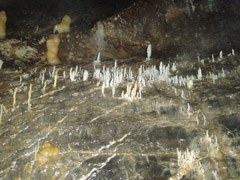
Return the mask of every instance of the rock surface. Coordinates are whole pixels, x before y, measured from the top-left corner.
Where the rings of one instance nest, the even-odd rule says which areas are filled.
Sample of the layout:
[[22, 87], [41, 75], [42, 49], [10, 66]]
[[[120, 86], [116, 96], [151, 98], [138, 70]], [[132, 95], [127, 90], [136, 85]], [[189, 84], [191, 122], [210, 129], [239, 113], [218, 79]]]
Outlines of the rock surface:
[[[97, 12], [90, 23], [95, 23], [94, 27], [87, 26], [81, 29], [77, 23], [86, 16], [73, 15], [76, 24], [73, 23], [71, 32], [59, 35], [61, 39], [59, 57], [65, 63], [55, 66], [45, 64], [46, 41], [58, 19], [46, 15], [51, 20], [47, 26], [44, 21], [41, 26], [29, 20], [30, 26], [25, 31], [19, 30], [20, 34], [14, 34], [13, 28], [18, 26], [13, 23], [7, 39], [0, 42], [1, 57], [4, 61], [3, 67], [0, 71], [0, 179], [110, 179], [208, 179], [240, 179], [240, 173], [240, 130], [240, 116], [239, 111], [240, 93], [240, 75], [239, 38], [237, 33], [239, 28], [237, 7], [226, 4], [222, 1], [180, 1], [149, 0], [136, 2], [128, 8], [102, 21]], [[153, 46], [151, 60], [146, 61], [146, 50], [149, 43]], [[97, 52], [101, 52], [101, 62], [93, 68], [93, 62], [97, 57]], [[43, 143], [49, 142], [54, 151], [47, 150], [43, 151]], [[45, 158], [43, 163], [39, 163], [39, 153]], [[43, 21], [37, 13], [32, 12], [36, 18]], [[35, 33], [30, 33], [36, 26], [40, 26]], [[23, 40], [18, 40], [18, 36], [23, 36]], [[15, 54], [23, 47], [21, 53]]]

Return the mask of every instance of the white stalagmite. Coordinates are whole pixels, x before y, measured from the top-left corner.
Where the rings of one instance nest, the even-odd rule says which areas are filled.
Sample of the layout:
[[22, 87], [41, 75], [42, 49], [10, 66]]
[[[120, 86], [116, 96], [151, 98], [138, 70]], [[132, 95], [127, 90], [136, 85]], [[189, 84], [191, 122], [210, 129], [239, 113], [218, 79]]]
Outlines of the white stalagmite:
[[94, 62], [94, 65], [98, 65], [101, 64], [100, 57], [101, 57], [101, 53], [99, 52], [97, 56], [97, 58]]
[[176, 65], [176, 63], [173, 63], [172, 66], [171, 70], [173, 71], [171, 72], [175, 72], [177, 70]]
[[215, 179], [216, 180], [220, 180], [220, 177], [219, 179], [217, 171], [212, 170], [212, 173]]
[[199, 122], [198, 115], [196, 115], [196, 120], [198, 126], [199, 124]]
[[202, 78], [202, 71], [200, 67], [198, 70], [198, 72], [197, 76], [200, 81]]
[[43, 72], [41, 78], [41, 84], [43, 85], [44, 84], [45, 76], [45, 72]]
[[58, 70], [56, 70], [54, 76], [54, 81], [53, 88], [56, 88], [57, 84], [58, 74]]
[[2, 69], [2, 64], [3, 66], [4, 61], [0, 60], [0, 69]]
[[189, 103], [187, 104], [188, 108], [187, 106], [187, 111], [190, 112], [191, 111], [191, 107]]
[[[235, 56], [235, 52], [233, 48], [232, 51], [232, 55]], [[0, 67], [0, 69], [1, 69], [1, 68]]]
[[47, 79], [44, 83], [44, 84], [42, 91], [44, 95], [45, 91], [48, 80]]
[[52, 69], [51, 77], [53, 78], [55, 74], [56, 66], [53, 66], [53, 71]]
[[22, 76], [20, 76], [19, 79], [19, 84], [23, 83], [22, 82]]
[[75, 74], [77, 77], [78, 73], [78, 66], [76, 66], [75, 69]]
[[3, 104], [1, 104], [0, 113], [0, 126], [1, 124], [3, 111]]
[[76, 81], [75, 76], [75, 71], [72, 70], [72, 68], [70, 68], [70, 80], [72, 81]]
[[32, 85], [31, 83], [29, 87], [28, 98], [28, 111], [31, 111], [31, 99], [32, 89]]
[[17, 86], [14, 90], [13, 97], [13, 109], [15, 109], [16, 103], [16, 96], [18, 89], [18, 88]]
[[117, 60], [115, 60], [114, 67], [115, 71], [117, 68]]
[[64, 80], [66, 77], [66, 72], [64, 70], [63, 74]]
[[87, 81], [88, 80], [88, 76], [89, 74], [87, 70], [85, 70], [83, 76], [83, 81]]
[[213, 53], [212, 56], [212, 62], [215, 62], [215, 59]]
[[100, 51], [97, 56], [97, 61], [100, 62], [100, 58], [101, 54]]
[[131, 95], [132, 83], [128, 83], [127, 86], [127, 92], [126, 93], [129, 98]]
[[103, 97], [105, 97], [105, 92], [104, 94], [105, 86], [105, 82], [103, 82], [101, 89]]
[[184, 91], [182, 90], [181, 94], [181, 98], [185, 99]]
[[223, 51], [220, 51], [219, 56], [221, 60], [223, 57]]
[[204, 113], [202, 113], [202, 115], [204, 122], [204, 126], [206, 126], [207, 120], [206, 122], [206, 117]]
[[226, 75], [224, 69], [222, 67], [222, 72], [221, 75], [220, 73], [221, 77], [226, 77]]
[[147, 48], [147, 59], [145, 60], [150, 60], [151, 58], [152, 51], [152, 47], [150, 43]]
[[193, 85], [193, 80], [191, 78], [187, 83], [187, 85], [188, 89], [192, 89]]
[[116, 89], [114, 85], [112, 87], [112, 95], [113, 99], [115, 95], [115, 91]]

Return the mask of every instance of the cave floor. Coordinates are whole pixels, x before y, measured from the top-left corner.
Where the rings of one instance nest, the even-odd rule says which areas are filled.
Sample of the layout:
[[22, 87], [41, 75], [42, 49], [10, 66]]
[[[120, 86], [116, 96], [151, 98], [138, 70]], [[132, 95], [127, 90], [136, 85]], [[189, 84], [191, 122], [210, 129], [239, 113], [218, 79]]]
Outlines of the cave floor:
[[[217, 176], [223, 179], [236, 179], [240, 177], [239, 151], [240, 147], [239, 130], [240, 121], [239, 110], [239, 101], [240, 97], [239, 88], [239, 67], [240, 59], [237, 54], [223, 57], [215, 57], [214, 63], [212, 57], [194, 58], [185, 55], [176, 57], [168, 61], [171, 75], [168, 77], [181, 76], [194, 76], [193, 85], [178, 85], [161, 80], [147, 80], [146, 85], [143, 89], [141, 97], [132, 98], [122, 97], [122, 91], [126, 92], [128, 84], [132, 82], [128, 78], [117, 86], [114, 95], [111, 87], [103, 87], [103, 82], [93, 77], [94, 71], [92, 66], [62, 65], [54, 67], [42, 64], [35, 65], [25, 71], [13, 69], [2, 69], [0, 73], [1, 85], [0, 97], [1, 113], [0, 140], [1, 144], [0, 155], [0, 179], [7, 179], [147, 179], [166, 179], [181, 176], [186, 179], [201, 179], [204, 175], [207, 180]], [[136, 80], [140, 65], [144, 65], [146, 72], [148, 67], [155, 67], [159, 71], [160, 59], [153, 59], [147, 62], [143, 59], [125, 66], [119, 59], [117, 67], [113, 61], [102, 62], [99, 67], [103, 73], [103, 67], [113, 69], [131, 69]], [[38, 159], [42, 142], [49, 142], [59, 149], [59, 153], [55, 154], [50, 152], [45, 153], [46, 158], [43, 163]], [[196, 155], [189, 166], [188, 162], [192, 154], [186, 153], [187, 149]], [[84, 69], [90, 73], [87, 81], [83, 81]], [[75, 79], [70, 79], [70, 71], [76, 71]], [[176, 149], [186, 154], [181, 159]], [[199, 67], [202, 72], [202, 77], [198, 77]], [[54, 79], [57, 75], [57, 82], [54, 88]], [[204, 174], [200, 168], [195, 168], [196, 164], [202, 167]], [[180, 165], [180, 161], [184, 161], [186, 166]], [[174, 62], [177, 69], [172, 68]], [[32, 91], [30, 92], [30, 83]]]

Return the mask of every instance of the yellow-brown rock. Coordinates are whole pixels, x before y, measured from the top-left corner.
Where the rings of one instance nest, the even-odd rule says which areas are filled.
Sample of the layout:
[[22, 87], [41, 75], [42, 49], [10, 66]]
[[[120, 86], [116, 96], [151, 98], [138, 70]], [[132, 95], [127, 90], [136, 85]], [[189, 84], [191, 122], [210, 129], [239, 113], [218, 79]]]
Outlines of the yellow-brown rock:
[[60, 152], [58, 147], [54, 146], [49, 142], [45, 142], [41, 144], [37, 155], [37, 160], [40, 164], [44, 164], [48, 162], [50, 160], [58, 156], [59, 152]]
[[53, 65], [58, 64], [62, 63], [61, 62], [59, 58], [58, 57], [58, 49], [60, 42], [60, 38], [58, 36], [52, 35], [51, 35], [47, 41], [46, 43], [47, 45], [47, 58], [48, 64], [53, 64]]
[[0, 14], [0, 39], [5, 39], [6, 37], [6, 23], [7, 19], [6, 12], [5, 11], [1, 11]]
[[179, 8], [170, 6], [167, 11], [166, 16], [165, 14], [166, 22], [169, 22], [170, 20], [175, 18], [181, 15], [186, 12], [185, 8]]
[[60, 35], [60, 33], [69, 32], [70, 32], [71, 17], [67, 15], [65, 15], [62, 19], [61, 23], [54, 26], [53, 34], [54, 32], [54, 35], [57, 31]]

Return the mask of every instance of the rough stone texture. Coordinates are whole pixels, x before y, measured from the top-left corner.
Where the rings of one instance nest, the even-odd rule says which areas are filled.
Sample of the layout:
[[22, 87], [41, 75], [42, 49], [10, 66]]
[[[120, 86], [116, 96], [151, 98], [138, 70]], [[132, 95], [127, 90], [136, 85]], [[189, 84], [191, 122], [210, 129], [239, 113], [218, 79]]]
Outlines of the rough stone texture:
[[[78, 36], [75, 34], [68, 39], [69, 44], [65, 42], [60, 53], [63, 59], [68, 60], [68, 55], [64, 53], [64, 49], [68, 48], [74, 55], [74, 57], [81, 57], [80, 59], [75, 59], [75, 61], [82, 61], [82, 57], [86, 57], [96, 58], [98, 52], [101, 51], [103, 60], [113, 59], [132, 58], [138, 56], [146, 56], [145, 50], [149, 43], [152, 43], [154, 58], [174, 56], [179, 53], [192, 51], [190, 52], [195, 55], [198, 53], [204, 54], [215, 53], [221, 49], [230, 50], [237, 47], [239, 39], [234, 32], [239, 31], [239, 26], [235, 23], [238, 19], [234, 12], [230, 11], [225, 12], [228, 7], [228, 5], [221, 1], [216, 2], [212, 0], [212, 5], [205, 3], [208, 1], [202, 1], [191, 5], [190, 1], [185, 2], [179, 1], [174, 2], [161, 0], [149, 0], [147, 1], [140, 1], [135, 3], [130, 7], [102, 21], [100, 21], [104, 30], [104, 43], [99, 44], [96, 40], [96, 36], [98, 28], [97, 23], [87, 36], [82, 35]], [[80, 50], [76, 53], [75, 49], [71, 50], [70, 44]]]
[[[45, 24], [39, 13], [31, 12], [41, 25], [31, 21], [32, 17], [25, 15], [31, 25], [24, 31], [17, 25], [27, 23], [20, 20], [9, 27], [8, 38], [0, 43], [1, 58], [5, 61], [0, 74], [0, 109], [1, 122], [0, 127], [0, 179], [82, 179], [200, 179], [240, 179], [240, 148], [239, 129], [240, 125], [239, 104], [240, 59], [238, 51], [239, 38], [237, 33], [239, 28], [237, 13], [234, 6], [220, 1], [180, 1], [148, 0], [137, 2], [130, 7], [98, 23], [100, 13], [96, 13], [93, 19], [87, 12], [83, 17], [79, 15], [72, 16], [75, 22], [84, 17], [90, 17], [90, 23], [96, 23], [93, 28], [85, 24], [81, 29], [77, 23], [72, 25], [72, 32], [60, 35], [61, 41], [59, 56], [64, 64], [54, 67], [45, 64], [44, 55], [46, 51], [45, 41], [52, 32], [52, 28], [62, 17], [54, 18], [51, 12], [43, 14], [49, 18], [49, 25]], [[160, 62], [169, 67], [170, 71], [168, 78], [194, 76], [192, 89], [186, 85], [172, 82], [167, 82], [167, 78], [161, 80], [146, 78], [146, 86], [143, 87], [142, 98], [134, 98], [122, 97], [122, 91], [126, 92], [129, 83], [137, 81], [140, 66], [144, 65], [147, 75], [147, 68], [156, 67], [155, 72], [160, 73]], [[92, 63], [100, 49], [102, 53], [102, 63], [97, 66], [103, 73], [104, 66], [113, 72], [118, 68], [127, 68], [127, 73], [131, 67], [135, 80], [125, 77], [124, 81], [117, 86], [114, 98], [112, 94], [112, 88], [106, 88], [102, 93], [103, 78], [97, 79], [93, 77], [94, 71]], [[38, 163], [37, 158], [41, 144], [47, 141], [61, 151], [53, 158], [42, 164]], [[177, 149], [191, 157], [188, 151], [195, 152], [196, 156], [192, 162], [186, 158], [181, 159]], [[153, 47], [152, 60], [146, 61], [146, 48], [150, 41]], [[75, 71], [77, 65], [78, 72], [75, 81], [71, 81], [69, 76], [71, 70]], [[88, 81], [83, 81], [83, 71], [88, 69], [89, 75]], [[32, 84], [31, 103], [30, 110], [28, 101], [30, 84]], [[16, 56], [16, 49], [20, 49], [24, 47], [22, 56]], [[57, 85], [53, 88], [55, 71], [58, 75]], [[14, 90], [17, 86], [16, 103], [13, 108]], [[34, 50], [25, 51], [29, 47], [39, 50], [36, 58]], [[118, 66], [114, 69], [114, 59], [118, 57]], [[37, 25], [40, 29], [34, 33], [30, 33]], [[219, 57], [219, 50], [223, 50], [223, 58]], [[202, 77], [198, 78], [199, 67], [202, 72]], [[100, 30], [104, 26], [104, 39]], [[176, 71], [171, 67], [176, 63]], [[24, 36], [21, 41], [15, 39]], [[230, 49], [235, 49], [235, 56]], [[14, 28], [19, 29], [15, 35]], [[212, 52], [215, 58], [213, 62]], [[180, 165], [185, 162], [185, 166]]]
[[[239, 177], [239, 138], [239, 92], [238, 87], [239, 75], [235, 68], [239, 66], [239, 57], [230, 57], [219, 60], [215, 63], [208, 63], [204, 65], [196, 61], [191, 63], [187, 56], [182, 58], [192, 64], [195, 72], [200, 65], [205, 75], [203, 80], [195, 80], [193, 89], [189, 90], [184, 86], [182, 87], [167, 83], [155, 81], [149, 82], [144, 91], [142, 99], [130, 101], [121, 99], [121, 91], [126, 89], [126, 83], [121, 84], [116, 90], [116, 96], [112, 97], [110, 88], [106, 88], [104, 98], [101, 92], [101, 87], [96, 86], [97, 81], [91, 78], [86, 82], [82, 82], [82, 74], [75, 83], [69, 80], [69, 67], [57, 67], [59, 76], [56, 89], [52, 87], [53, 79], [48, 72], [52, 73], [52, 67], [46, 67], [45, 78], [49, 80], [44, 94], [42, 90], [43, 86], [41, 82], [40, 73], [44, 67], [37, 67], [25, 72], [5, 70], [1, 70], [1, 80], [3, 87], [1, 91], [1, 102], [5, 107], [2, 118], [1, 127], [1, 171], [0, 175], [2, 179], [13, 179], [19, 177], [23, 179], [47, 179], [51, 177], [55, 179], [95, 179], [146, 179], [167, 179], [177, 173], [177, 159], [176, 148], [183, 151], [187, 149], [199, 149], [201, 153], [201, 162], [206, 174], [206, 179], [211, 179], [213, 170], [217, 170], [219, 177], [226, 178]], [[38, 145], [48, 140], [60, 149], [60, 155], [44, 165], [38, 164], [34, 157], [38, 151]], [[236, 67], [225, 71], [227, 77], [219, 78], [214, 84], [211, 79], [205, 76], [209, 73], [209, 68], [213, 66], [217, 68], [217, 73], [222, 71], [216, 67], [234, 64], [238, 63]], [[218, 138], [219, 151], [216, 157], [207, 152], [208, 145], [204, 142], [206, 131]], [[31, 103], [33, 108], [28, 112], [28, 88], [30, 83], [34, 84]], [[19, 87], [16, 97], [17, 101], [15, 109], [12, 106], [12, 94], [8, 91], [15, 87]], [[187, 174], [188, 179], [194, 179], [196, 174]], [[20, 85], [19, 81], [19, 75], [25, 77]], [[188, 72], [179, 69], [179, 74], [183, 74]], [[173, 60], [180, 64], [184, 61], [177, 59]], [[185, 94], [185, 98], [181, 98], [182, 89]], [[63, 71], [66, 71], [66, 78], [62, 77]], [[188, 102], [192, 109], [188, 112]], [[110, 63], [105, 66], [113, 66]]]

